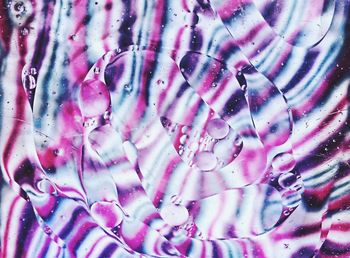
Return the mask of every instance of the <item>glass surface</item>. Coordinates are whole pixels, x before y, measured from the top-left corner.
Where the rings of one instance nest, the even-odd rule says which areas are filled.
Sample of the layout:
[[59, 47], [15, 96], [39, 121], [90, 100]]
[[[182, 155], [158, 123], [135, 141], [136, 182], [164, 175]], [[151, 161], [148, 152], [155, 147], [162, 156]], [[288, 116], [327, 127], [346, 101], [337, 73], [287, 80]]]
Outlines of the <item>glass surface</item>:
[[104, 257], [273, 258], [350, 257], [350, 156], [349, 101], [350, 63], [350, 2], [345, 0], [201, 0], [3, 0], [0, 7], [0, 258], [21, 257]]

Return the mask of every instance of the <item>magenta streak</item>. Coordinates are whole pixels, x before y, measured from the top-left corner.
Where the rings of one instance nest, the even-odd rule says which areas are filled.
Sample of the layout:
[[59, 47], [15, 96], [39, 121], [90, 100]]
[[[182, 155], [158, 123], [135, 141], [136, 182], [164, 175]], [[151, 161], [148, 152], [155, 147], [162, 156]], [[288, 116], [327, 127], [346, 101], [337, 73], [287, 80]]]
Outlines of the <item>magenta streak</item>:
[[[176, 40], [175, 39], [174, 49], [171, 54], [171, 58], [174, 60], [175, 60], [177, 55], [178, 49], [181, 49], [181, 41], [185, 28], [181, 28], [177, 33]], [[184, 1], [186, 0], [182, 0]]]
[[[221, 194], [219, 200], [220, 198], [220, 204], [219, 209], [217, 209], [215, 217], [218, 218], [220, 217], [220, 215], [224, 209], [225, 205], [225, 199], [226, 201], [225, 194]], [[214, 229], [215, 225], [217, 221], [216, 219], [215, 219], [211, 221], [211, 225], [209, 226], [208, 235], [210, 238], [212, 235], [212, 233]]]
[[68, 246], [68, 251], [69, 249], [71, 253], [74, 254], [76, 253], [75, 247], [78, 242], [84, 238], [87, 232], [96, 227], [96, 224], [92, 222], [88, 221], [82, 223], [79, 229], [77, 227], [76, 232], [74, 235], [69, 241]]
[[163, 107], [163, 102], [165, 101], [168, 90], [170, 89], [173, 84], [175, 78], [178, 73], [178, 67], [174, 65], [173, 65], [170, 71], [170, 73], [168, 79], [168, 83], [166, 87], [166, 90], [162, 91], [161, 91], [158, 101], [157, 105], [158, 113], [161, 108], [162, 105]]
[[170, 160], [164, 172], [161, 180], [160, 181], [158, 186], [153, 200], [153, 204], [157, 207], [158, 207], [167, 186], [164, 182], [169, 182], [168, 178], [169, 179], [174, 169], [179, 162], [182, 162], [181, 158], [178, 155]]
[[[344, 109], [347, 105], [347, 99], [345, 95], [338, 104], [330, 113], [335, 113], [335, 115], [331, 116], [330, 115], [325, 118], [319, 122], [320, 125], [325, 123], [327, 124], [338, 118], [337, 117], [336, 114], [340, 113], [337, 111]], [[320, 129], [321, 128], [317, 127], [297, 142], [295, 142], [293, 143], [294, 149], [296, 149], [302, 147], [307, 139], [312, 139], [320, 133]]]
[[[3, 242], [3, 251], [2, 256], [3, 258], [7, 258], [7, 244], [9, 239], [10, 239], [9, 235], [10, 225], [12, 224], [7, 222], [5, 228]], [[13, 200], [9, 210], [8, 219], [12, 219], [14, 210], [14, 207], [17, 203], [20, 198], [19, 196], [16, 196], [14, 200]], [[8, 146], [7, 144], [6, 146]]]
[[233, 13], [237, 10], [240, 5], [242, 5], [241, 1], [239, 0], [225, 0], [225, 3], [221, 6], [219, 6], [218, 10], [217, 10], [220, 16], [223, 20], [225, 20], [231, 17]]
[[[50, 238], [45, 234], [45, 237], [46, 239], [43, 245], [42, 246], [41, 250], [38, 257], [45, 257], [47, 253], [46, 253], [48, 248], [50, 248], [46, 246], [49, 246], [51, 241], [50, 242]], [[39, 228], [39, 230], [42, 230], [42, 228]]]
[[[25, 59], [25, 52], [19, 51], [22, 53], [20, 61], [19, 60], [17, 68], [18, 71], [18, 75], [16, 79], [17, 88], [17, 92], [15, 110], [15, 117], [18, 119], [14, 119], [14, 123], [8, 140], [5, 145], [5, 150], [4, 148], [2, 159], [4, 162], [4, 169], [7, 175], [10, 180], [10, 184], [12, 185], [13, 178], [8, 170], [8, 163], [10, 154], [12, 150], [16, 143], [17, 137], [18, 132], [21, 127], [22, 123], [20, 120], [25, 120], [25, 110], [27, 102], [22, 100], [27, 99], [26, 93], [25, 93], [20, 76], [22, 70], [22, 66], [25, 62], [24, 57]], [[20, 36], [18, 36], [19, 45], [24, 43]]]
[[[105, 40], [109, 35], [110, 31], [109, 30], [111, 26], [111, 10], [105, 10], [105, 18], [104, 29], [102, 37], [104, 50], [106, 52], [108, 52], [110, 49], [108, 45]], [[105, 4], [106, 5], [111, 5], [112, 3], [112, 1], [111, 0], [107, 0]]]

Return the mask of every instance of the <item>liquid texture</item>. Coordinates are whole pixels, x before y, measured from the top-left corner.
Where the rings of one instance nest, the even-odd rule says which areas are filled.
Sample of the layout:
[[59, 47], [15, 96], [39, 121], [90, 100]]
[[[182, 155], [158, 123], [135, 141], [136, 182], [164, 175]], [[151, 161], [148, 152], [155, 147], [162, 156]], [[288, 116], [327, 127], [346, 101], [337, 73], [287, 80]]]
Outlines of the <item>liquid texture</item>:
[[350, 167], [349, 98], [350, 68], [350, 4], [348, 0], [171, 0], [141, 0], [51, 1], [7, 0], [0, 5], [0, 185], [0, 257], [108, 257], [271, 258], [350, 257]]

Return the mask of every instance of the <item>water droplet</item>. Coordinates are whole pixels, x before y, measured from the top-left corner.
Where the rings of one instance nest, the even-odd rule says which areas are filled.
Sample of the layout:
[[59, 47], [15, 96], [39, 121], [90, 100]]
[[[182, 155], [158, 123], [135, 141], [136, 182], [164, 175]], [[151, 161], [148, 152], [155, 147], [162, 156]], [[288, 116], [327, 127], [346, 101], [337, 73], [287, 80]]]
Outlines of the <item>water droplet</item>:
[[163, 218], [165, 222], [171, 226], [179, 226], [183, 224], [188, 220], [189, 216], [188, 210], [183, 205], [179, 205], [173, 204], [171, 203], [162, 208], [160, 212], [161, 217]]
[[286, 217], [287, 216], [290, 214], [290, 211], [288, 210], [284, 210], [283, 213]]
[[103, 119], [106, 120], [110, 120], [112, 116], [112, 113], [110, 111], [106, 111], [103, 116]]
[[129, 84], [125, 84], [124, 86], [124, 90], [128, 93], [130, 93], [132, 90], [132, 86]]
[[43, 193], [47, 193], [51, 194], [55, 193], [55, 190], [56, 192], [54, 185], [53, 187], [53, 183], [52, 183], [47, 179], [45, 178], [37, 182], [37, 186], [38, 190], [42, 192]]
[[294, 184], [296, 180], [297, 180], [295, 175], [292, 173], [284, 173], [279, 176], [278, 181], [279, 185], [284, 188], [287, 188]]
[[237, 136], [234, 142], [235, 145], [238, 146], [242, 145], [243, 141], [242, 137], [238, 136]]
[[188, 127], [187, 126], [183, 126], [181, 129], [181, 131], [182, 133], [186, 133], [188, 131]]
[[29, 73], [32, 75], [36, 75], [37, 73], [37, 72], [36, 68], [32, 67], [32, 69], [31, 67]]
[[179, 138], [181, 139], [179, 140], [181, 144], [184, 144], [186, 142], [187, 136], [188, 135], [183, 135]]
[[216, 142], [213, 148], [213, 151], [216, 156], [220, 162], [220, 166], [222, 167], [228, 164], [236, 158], [240, 152], [242, 148], [242, 145], [240, 145], [232, 144], [236, 141], [235, 138], [227, 137], [227, 138], [220, 140]]
[[111, 102], [110, 98], [110, 94], [106, 85], [102, 81], [98, 80], [88, 80], [83, 82], [80, 89], [79, 100], [79, 105], [83, 115], [86, 117], [93, 117], [103, 115], [109, 107]]
[[44, 225], [43, 228], [44, 232], [49, 235], [53, 233], [52, 229], [46, 225]]
[[272, 166], [275, 171], [280, 172], [286, 172], [290, 171], [295, 167], [296, 163], [291, 153], [280, 153], [273, 158], [272, 162]]
[[95, 67], [94, 70], [94, 74], [100, 74], [100, 68], [99, 67]]
[[93, 204], [92, 203], [91, 210], [91, 214], [92, 216], [97, 222], [98, 223], [104, 227], [109, 228], [113, 228], [119, 225], [122, 221], [124, 217], [123, 211], [121, 209], [115, 202], [100, 201]]
[[123, 146], [125, 153], [127, 157], [130, 162], [130, 163], [135, 164], [137, 160], [137, 149], [135, 145], [130, 141], [125, 141], [124, 143], [123, 141]]
[[31, 75], [27, 75], [29, 76], [26, 76], [24, 84], [26, 88], [30, 89], [34, 89], [36, 86], [36, 82], [35, 78]]
[[18, 26], [22, 25], [26, 20], [32, 13], [32, 5], [31, 1], [27, 0], [21, 0], [23, 1], [18, 0], [14, 0], [12, 1], [11, 2], [10, 13], [10, 17], [13, 23]]
[[221, 139], [227, 136], [230, 130], [228, 124], [223, 119], [217, 118], [209, 121], [207, 125], [207, 131], [209, 135], [215, 139]]
[[55, 155], [58, 156], [63, 156], [64, 154], [64, 149], [55, 149], [54, 152]]
[[164, 84], [164, 81], [160, 79], [158, 79], [157, 82], [158, 85]]
[[14, 10], [18, 12], [21, 12], [25, 11], [25, 7], [23, 2], [19, 1], [18, 3], [17, 1], [14, 5]]
[[176, 195], [173, 195], [170, 199], [172, 203], [176, 205], [180, 205], [182, 200], [180, 196]]
[[22, 70], [22, 83], [25, 89], [30, 90], [34, 89], [36, 86], [36, 81], [35, 77], [34, 77], [37, 73], [35, 68], [29, 68], [28, 65], [25, 65]]
[[298, 206], [300, 204], [301, 198], [301, 194], [298, 192], [291, 190], [287, 190], [289, 191], [284, 192], [282, 196], [282, 204], [287, 207], [289, 208], [293, 208]]
[[27, 36], [29, 34], [29, 30], [27, 28], [23, 28], [21, 31], [21, 33], [23, 36]]
[[195, 162], [198, 168], [202, 170], [203, 171], [208, 171], [212, 170], [216, 167], [217, 163], [217, 158], [214, 154], [214, 153], [207, 151], [203, 151], [198, 153], [197, 153], [195, 157]]

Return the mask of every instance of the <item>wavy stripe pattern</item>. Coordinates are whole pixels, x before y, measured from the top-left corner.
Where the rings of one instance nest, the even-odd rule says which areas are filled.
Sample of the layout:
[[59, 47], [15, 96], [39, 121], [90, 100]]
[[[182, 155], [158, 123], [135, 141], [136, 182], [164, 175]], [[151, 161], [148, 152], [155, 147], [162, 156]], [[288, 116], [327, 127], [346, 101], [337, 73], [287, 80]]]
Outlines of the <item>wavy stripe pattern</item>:
[[5, 258], [20, 257], [187, 257], [248, 258], [299, 257], [350, 257], [350, 132], [349, 128], [350, 36], [349, 0], [195, 0], [98, 0], [94, 1], [80, 0], [2, 0], [0, 4], [0, 208], [0, 256]]

